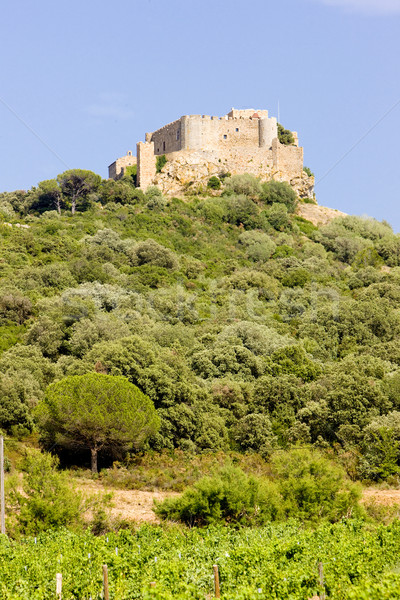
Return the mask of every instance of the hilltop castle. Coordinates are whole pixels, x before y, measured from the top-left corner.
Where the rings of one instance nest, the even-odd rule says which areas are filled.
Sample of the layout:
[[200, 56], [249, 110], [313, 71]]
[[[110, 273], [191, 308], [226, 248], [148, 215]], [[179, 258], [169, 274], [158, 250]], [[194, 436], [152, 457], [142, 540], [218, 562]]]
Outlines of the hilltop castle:
[[[268, 111], [251, 109], [239, 110], [232, 109], [227, 115], [220, 117], [195, 115], [185, 116], [151, 133], [146, 133], [145, 142], [138, 142], [136, 158], [129, 152], [109, 166], [109, 178], [118, 179], [124, 175], [127, 166], [137, 165], [137, 185], [144, 190], [151, 185], [158, 185], [164, 193], [177, 194], [195, 185], [206, 185], [211, 176], [216, 175], [250, 173], [264, 180], [274, 179], [289, 182], [296, 190], [300, 197], [312, 197], [314, 180], [303, 172], [303, 149], [298, 146], [298, 134], [293, 131], [294, 145], [282, 145], [278, 139], [278, 130], [276, 117], [268, 117]], [[165, 155], [167, 161], [160, 172], [157, 172], [157, 156]]]

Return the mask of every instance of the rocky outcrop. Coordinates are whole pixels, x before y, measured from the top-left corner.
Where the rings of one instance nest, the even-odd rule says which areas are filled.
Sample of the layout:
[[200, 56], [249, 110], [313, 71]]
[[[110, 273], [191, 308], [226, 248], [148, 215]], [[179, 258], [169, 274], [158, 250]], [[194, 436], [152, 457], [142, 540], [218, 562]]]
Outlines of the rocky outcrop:
[[[155, 176], [154, 185], [158, 186], [165, 195], [179, 196], [190, 191], [196, 192], [199, 188], [207, 186], [209, 180], [211, 176], [225, 177], [228, 171], [231, 175], [243, 173], [243, 170], [232, 169], [228, 162], [221, 162], [211, 154], [201, 152], [193, 153], [179, 154], [168, 160], [161, 172]], [[294, 189], [300, 198], [314, 199], [314, 177], [310, 177], [304, 172], [301, 177], [291, 178], [281, 171], [275, 171], [267, 165], [263, 170], [259, 170], [254, 175], [259, 177], [261, 181], [275, 180], [280, 181], [287, 181]], [[251, 173], [251, 162], [247, 171]]]

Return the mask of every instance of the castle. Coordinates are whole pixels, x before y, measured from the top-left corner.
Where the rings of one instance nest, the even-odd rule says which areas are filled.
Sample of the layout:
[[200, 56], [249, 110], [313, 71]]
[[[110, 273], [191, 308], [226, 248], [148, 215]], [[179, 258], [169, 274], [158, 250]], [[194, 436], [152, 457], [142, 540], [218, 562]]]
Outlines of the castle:
[[[272, 179], [289, 182], [301, 197], [313, 197], [314, 180], [303, 171], [303, 149], [298, 146], [298, 134], [293, 131], [294, 145], [284, 145], [279, 142], [277, 120], [268, 116], [268, 111], [251, 109], [237, 110], [233, 108], [228, 114], [222, 117], [195, 115], [185, 116], [151, 133], [146, 133], [145, 142], [138, 142], [136, 158], [129, 152], [109, 166], [109, 178], [118, 179], [124, 175], [127, 167], [137, 164], [137, 174], [136, 178], [138, 187], [145, 189], [151, 185], [157, 185], [164, 193], [179, 195], [182, 191], [202, 185], [206, 185], [211, 175], [222, 176], [230, 174], [250, 173], [265, 181]], [[167, 161], [159, 173], [157, 167], [157, 157], [165, 155]]]

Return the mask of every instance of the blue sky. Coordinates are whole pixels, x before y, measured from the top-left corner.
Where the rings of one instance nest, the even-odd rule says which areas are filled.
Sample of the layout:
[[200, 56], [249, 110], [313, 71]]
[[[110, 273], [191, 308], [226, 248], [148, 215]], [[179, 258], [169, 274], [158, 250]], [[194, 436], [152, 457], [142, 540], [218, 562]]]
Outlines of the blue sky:
[[305, 163], [316, 173], [318, 202], [354, 214], [365, 214], [388, 221], [400, 232], [400, 0], [200, 0], [120, 0], [119, 4], [97, 0], [17, 0], [3, 4], [0, 26], [1, 74], [0, 97], [0, 191], [28, 188], [69, 168], [91, 169], [106, 177], [108, 164], [131, 148], [149, 132], [185, 114], [225, 114], [232, 108], [266, 108], [276, 117], [279, 103], [281, 123], [297, 131], [305, 151]]

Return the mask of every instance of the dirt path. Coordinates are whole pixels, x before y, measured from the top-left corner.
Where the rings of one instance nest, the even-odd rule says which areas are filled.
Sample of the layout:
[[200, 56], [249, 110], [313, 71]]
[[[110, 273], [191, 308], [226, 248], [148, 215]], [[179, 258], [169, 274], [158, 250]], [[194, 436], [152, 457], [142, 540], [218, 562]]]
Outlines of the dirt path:
[[400, 505], [400, 489], [391, 489], [383, 490], [385, 489], [366, 488], [363, 492], [363, 502], [375, 502], [380, 505], [385, 506], [389, 506]]
[[77, 479], [76, 484], [77, 488], [85, 494], [112, 493], [111, 507], [111, 516], [114, 518], [123, 519], [128, 521], [158, 523], [159, 521], [152, 509], [154, 500], [160, 501], [166, 499], [165, 498], [178, 495], [174, 492], [130, 490], [124, 490], [106, 487], [101, 484], [89, 479]]

